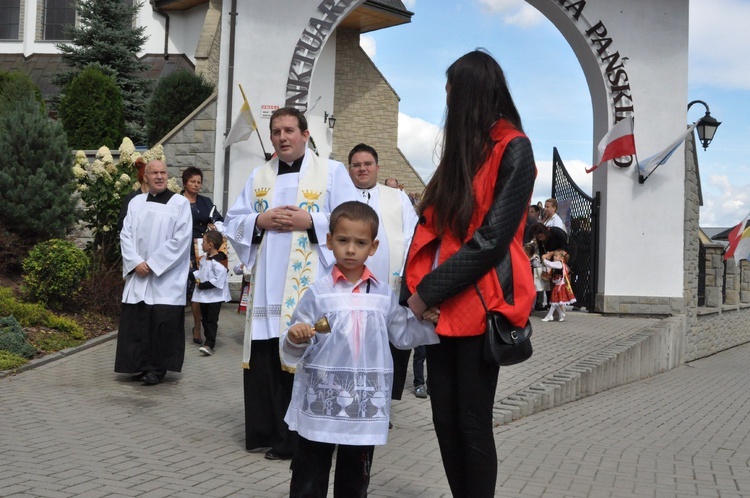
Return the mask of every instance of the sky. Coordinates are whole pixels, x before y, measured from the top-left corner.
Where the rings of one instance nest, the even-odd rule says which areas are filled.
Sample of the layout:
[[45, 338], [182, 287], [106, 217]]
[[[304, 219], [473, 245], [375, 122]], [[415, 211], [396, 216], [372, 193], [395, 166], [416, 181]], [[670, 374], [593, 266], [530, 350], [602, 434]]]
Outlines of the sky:
[[[415, 14], [410, 23], [362, 35], [360, 44], [400, 97], [399, 130], [399, 147], [425, 181], [430, 178], [439, 157], [439, 137], [445, 110], [445, 70], [458, 57], [478, 47], [486, 48], [503, 67], [527, 134], [531, 140], [539, 170], [532, 201], [544, 201], [551, 193], [552, 149], [556, 147], [572, 177], [584, 191], [591, 194], [591, 176], [583, 170], [592, 163], [593, 123], [591, 101], [583, 72], [570, 47], [551, 22], [523, 0], [403, 0], [406, 7]], [[728, 227], [739, 223], [750, 211], [750, 29], [750, 0], [691, 0], [690, 11], [688, 102], [698, 99], [709, 104], [712, 116], [722, 123], [707, 151], [697, 150], [703, 197], [700, 225], [704, 227]], [[698, 121], [706, 111], [699, 103], [688, 111], [688, 121]], [[550, 91], [550, 80], [554, 78], [554, 92]], [[648, 156], [657, 151], [644, 151]]]

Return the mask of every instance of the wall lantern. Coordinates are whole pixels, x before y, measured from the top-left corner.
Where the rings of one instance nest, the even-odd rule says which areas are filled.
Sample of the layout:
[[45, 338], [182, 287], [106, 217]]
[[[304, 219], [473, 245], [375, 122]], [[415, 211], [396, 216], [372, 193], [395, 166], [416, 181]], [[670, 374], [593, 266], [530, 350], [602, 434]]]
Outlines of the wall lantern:
[[330, 129], [332, 129], [335, 127], [336, 119], [331, 113], [330, 115], [326, 112], [324, 112], [324, 123], [327, 123]]
[[697, 123], [696, 127], [699, 139], [705, 151], [713, 139], [717, 129], [721, 123], [711, 116], [709, 106], [704, 102], [700, 100], [695, 100], [688, 103], [688, 111], [692, 105], [698, 103], [703, 105], [706, 109], [706, 113]]

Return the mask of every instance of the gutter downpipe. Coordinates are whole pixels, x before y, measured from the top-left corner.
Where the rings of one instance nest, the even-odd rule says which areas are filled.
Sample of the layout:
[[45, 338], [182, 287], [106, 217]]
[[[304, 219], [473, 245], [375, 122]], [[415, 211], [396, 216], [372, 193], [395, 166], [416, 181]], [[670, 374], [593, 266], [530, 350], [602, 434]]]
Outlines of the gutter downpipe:
[[156, 4], [156, 0], [151, 0], [151, 4], [154, 11], [159, 14], [165, 18], [165, 29], [164, 50], [164, 54], [163, 56], [165, 60], [169, 60], [168, 45], [170, 25], [170, 19], [169, 15], [162, 11]]
[[[230, 23], [229, 58], [228, 65], [227, 92], [226, 115], [226, 119], [224, 136], [226, 137], [230, 130], [232, 125], [232, 118], [233, 88], [234, 72], [235, 50], [237, 4], [237, 0], [232, 0], [230, 13]], [[230, 166], [231, 146], [225, 148], [224, 161], [224, 175], [222, 205], [225, 216], [229, 208], [228, 203], [228, 193], [230, 174]]]

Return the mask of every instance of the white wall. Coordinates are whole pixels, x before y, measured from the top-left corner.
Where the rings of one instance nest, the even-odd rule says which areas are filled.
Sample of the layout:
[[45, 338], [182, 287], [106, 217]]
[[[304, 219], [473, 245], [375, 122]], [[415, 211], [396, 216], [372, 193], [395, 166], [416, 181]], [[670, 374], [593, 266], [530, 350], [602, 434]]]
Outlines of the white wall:
[[[286, 87], [289, 70], [295, 47], [311, 17], [320, 17], [318, 1], [302, 3], [294, 0], [279, 0], [272, 2], [261, 0], [238, 1], [232, 102], [230, 111], [233, 121], [240, 109], [242, 98], [237, 85], [243, 86], [257, 123], [266, 151], [272, 153], [268, 119], [262, 117], [262, 106], [285, 106]], [[332, 149], [332, 133], [323, 122], [324, 112], [332, 113], [334, 104], [335, 33], [331, 33], [317, 59], [310, 87], [307, 120], [321, 157], [327, 157]], [[222, 52], [217, 119], [217, 144], [214, 200], [218, 204], [222, 202], [224, 177], [224, 154], [223, 143], [226, 120], [229, 40], [229, 17], [230, 1], [224, 1], [222, 9]], [[264, 162], [262, 149], [255, 133], [248, 141], [232, 145], [229, 172], [228, 206], [221, 206], [223, 212], [227, 211], [243, 188], [250, 172]], [[351, 8], [364, 1], [357, 0], [346, 4]], [[312, 108], [319, 96], [319, 102]]]
[[[567, 39], [580, 61], [592, 93], [594, 129], [592, 161], [598, 142], [614, 122], [613, 108], [606, 90], [611, 86], [604, 79], [597, 52], [601, 45], [593, 45], [584, 31], [601, 20], [613, 42], [606, 51], [610, 54], [617, 52], [628, 59], [626, 66], [634, 108], [636, 146], [641, 160], [663, 149], [687, 126], [688, 2], [681, 0], [633, 0], [626, 2], [587, 2], [577, 22], [572, 19], [569, 7], [574, 3], [555, 0], [526, 0], [549, 18]], [[599, 293], [608, 296], [648, 296], [681, 298], [683, 294], [684, 157], [681, 149], [644, 184], [639, 185], [636, 164], [624, 169], [611, 165], [602, 166], [594, 172], [593, 190], [602, 192], [602, 209]]]
[[[168, 45], [170, 53], [184, 53], [194, 62], [194, 57], [208, 5], [204, 5], [185, 11], [170, 12], [170, 40]], [[36, 41], [37, 20], [37, 9], [43, 7], [43, 0], [25, 0], [22, 6], [25, 10], [23, 14], [23, 39], [16, 42], [0, 42], [0, 50], [4, 53], [22, 53], [27, 57], [34, 53], [45, 54], [53, 54], [58, 52], [53, 41]], [[147, 40], [139, 54], [141, 56], [147, 53], [164, 53], [164, 17], [154, 12], [147, 0], [139, 11], [136, 21], [137, 25], [146, 27]]]
[[[173, 54], [184, 54], [195, 64], [195, 53], [208, 7], [207, 4], [184, 11], [178, 11], [166, 12], [170, 19], [168, 51]], [[137, 21], [138, 25], [147, 27], [145, 32], [149, 36], [139, 55], [150, 53], [164, 53], [165, 17], [153, 10], [149, 2], [145, 2], [139, 12]]]

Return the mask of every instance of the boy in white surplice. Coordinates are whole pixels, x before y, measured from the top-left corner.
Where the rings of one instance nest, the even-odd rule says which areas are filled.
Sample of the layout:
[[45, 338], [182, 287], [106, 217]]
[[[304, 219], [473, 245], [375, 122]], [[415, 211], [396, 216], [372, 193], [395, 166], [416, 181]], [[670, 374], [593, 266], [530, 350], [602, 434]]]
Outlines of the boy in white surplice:
[[[432, 323], [418, 320], [407, 308], [401, 307], [388, 282], [379, 282], [363, 264], [377, 249], [378, 216], [372, 208], [360, 202], [345, 202], [332, 211], [326, 246], [333, 251], [336, 261], [332, 274], [313, 283], [294, 311], [292, 325], [280, 338], [281, 362], [296, 368], [292, 398], [285, 419], [290, 429], [299, 432], [299, 444], [292, 461], [290, 496], [326, 496], [333, 451], [338, 444], [334, 489], [334, 496], [366, 496], [374, 447], [387, 442], [393, 372], [393, 363], [389, 348], [389, 340], [397, 347], [405, 349], [439, 342]], [[330, 331], [315, 331], [312, 325], [322, 318], [326, 317]], [[430, 310], [424, 317], [436, 319], [435, 310]]]

